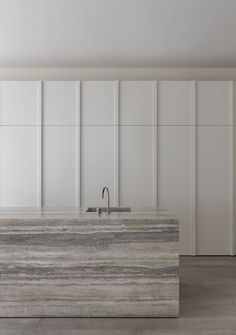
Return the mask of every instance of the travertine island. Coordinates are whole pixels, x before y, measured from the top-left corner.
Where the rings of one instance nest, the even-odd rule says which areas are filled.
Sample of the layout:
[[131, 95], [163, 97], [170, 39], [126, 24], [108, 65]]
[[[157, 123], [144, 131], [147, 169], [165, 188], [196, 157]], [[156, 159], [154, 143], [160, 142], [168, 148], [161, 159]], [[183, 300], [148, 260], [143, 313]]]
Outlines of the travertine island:
[[165, 211], [145, 211], [141, 212], [103, 214], [99, 216], [91, 213], [66, 211], [62, 212], [36, 211], [27, 212], [1, 211], [0, 219], [0, 317], [31, 317], [35, 316], [74, 317], [177, 317], [179, 312], [179, 286], [178, 221]]

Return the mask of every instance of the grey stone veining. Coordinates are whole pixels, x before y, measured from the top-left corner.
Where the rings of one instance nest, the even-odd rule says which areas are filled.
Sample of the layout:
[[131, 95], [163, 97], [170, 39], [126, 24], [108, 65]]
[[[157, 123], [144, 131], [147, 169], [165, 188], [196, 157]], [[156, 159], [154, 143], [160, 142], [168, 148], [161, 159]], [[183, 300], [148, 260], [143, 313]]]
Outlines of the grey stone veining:
[[178, 221], [171, 217], [152, 214], [132, 215], [130, 214], [97, 218], [96, 216], [84, 215], [69, 219], [31, 218], [23, 219], [10, 218], [0, 219], [0, 317], [19, 317], [44, 316], [71, 317], [75, 316], [88, 317], [136, 317], [177, 316], [179, 311], [178, 238]]

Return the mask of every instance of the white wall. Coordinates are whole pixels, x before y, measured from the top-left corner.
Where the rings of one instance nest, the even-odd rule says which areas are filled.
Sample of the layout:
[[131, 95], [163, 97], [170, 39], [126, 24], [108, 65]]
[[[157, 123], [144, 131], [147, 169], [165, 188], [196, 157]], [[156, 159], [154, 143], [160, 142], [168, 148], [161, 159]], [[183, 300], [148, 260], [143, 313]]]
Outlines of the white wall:
[[1, 188], [0, 199], [0, 206], [10, 206], [33, 207], [43, 205], [47, 207], [65, 207], [102, 205], [101, 188], [105, 185], [110, 186], [113, 205], [129, 205], [133, 207], [162, 207], [170, 209], [180, 220], [180, 242], [182, 254], [220, 254], [225, 255], [234, 253], [234, 197], [235, 175], [234, 168], [235, 146], [234, 142], [235, 122], [235, 83], [231, 81], [65, 81], [32, 81], [2, 82], [0, 89], [0, 138], [0, 156], [1, 160], [0, 177]]
[[168, 66], [186, 66], [236, 66], [235, 56], [236, 52], [235, 38], [236, 22], [235, 18], [236, 4], [235, 0], [109, 0], [1, 0], [0, 5], [0, 67], [43, 66], [47, 67], [86, 66], [96, 67], [111, 66], [117, 67]]

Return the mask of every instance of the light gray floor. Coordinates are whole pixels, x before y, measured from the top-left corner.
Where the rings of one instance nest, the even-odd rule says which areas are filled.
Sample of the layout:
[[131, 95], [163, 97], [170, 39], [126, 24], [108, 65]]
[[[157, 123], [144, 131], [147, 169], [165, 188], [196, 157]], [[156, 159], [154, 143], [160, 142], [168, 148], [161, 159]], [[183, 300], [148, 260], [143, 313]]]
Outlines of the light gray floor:
[[181, 257], [180, 264], [180, 318], [176, 319], [113, 319], [98, 319], [72, 318], [62, 319], [56, 318], [32, 319], [22, 318], [14, 319], [10, 318], [8, 319], [4, 318], [0, 319], [0, 335], [62, 335], [73, 335], [77, 334], [82, 335], [136, 335], [173, 334], [189, 335], [214, 334], [225, 335], [227, 334], [236, 335], [236, 257]]

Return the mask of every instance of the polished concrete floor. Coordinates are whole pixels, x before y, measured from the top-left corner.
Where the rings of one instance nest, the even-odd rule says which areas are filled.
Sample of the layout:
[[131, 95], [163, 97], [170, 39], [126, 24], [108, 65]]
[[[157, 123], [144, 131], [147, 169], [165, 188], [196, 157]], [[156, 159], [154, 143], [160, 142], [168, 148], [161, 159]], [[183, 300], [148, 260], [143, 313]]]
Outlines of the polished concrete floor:
[[64, 319], [54, 318], [33, 318], [29, 319], [25, 318], [0, 318], [0, 335], [75, 335], [152, 335], [156, 334], [160, 335], [164, 334], [193, 335], [210, 334], [227, 335], [236, 335], [236, 257], [181, 257], [180, 264], [180, 318], [176, 319], [165, 318], [159, 319], [147, 319], [143, 318], [135, 319], [114, 319], [105, 318], [101, 319], [69, 318]]

